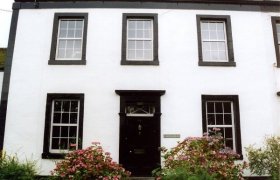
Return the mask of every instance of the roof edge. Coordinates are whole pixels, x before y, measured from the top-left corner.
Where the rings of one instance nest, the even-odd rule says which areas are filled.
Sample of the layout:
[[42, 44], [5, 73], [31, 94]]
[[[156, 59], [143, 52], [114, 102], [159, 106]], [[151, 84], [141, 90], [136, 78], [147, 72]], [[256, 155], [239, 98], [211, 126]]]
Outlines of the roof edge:
[[163, 2], [174, 3], [205, 3], [210, 4], [208, 3], [219, 4], [228, 4], [255, 5], [273, 5], [280, 6], [280, 1], [278, 0], [15, 0], [15, 2], [19, 2], [23, 3], [28, 2], [38, 2], [36, 3], [45, 2], [59, 3], [64, 2], [103, 2], [150, 2], [159, 3]]

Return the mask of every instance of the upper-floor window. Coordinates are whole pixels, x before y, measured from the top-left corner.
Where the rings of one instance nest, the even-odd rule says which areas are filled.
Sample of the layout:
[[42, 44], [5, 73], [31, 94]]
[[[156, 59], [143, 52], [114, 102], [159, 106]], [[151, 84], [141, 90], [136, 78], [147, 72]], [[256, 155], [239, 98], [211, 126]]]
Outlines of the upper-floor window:
[[199, 50], [199, 65], [204, 66], [235, 66], [233, 55], [232, 37], [231, 32], [231, 24], [229, 16], [224, 16], [202, 15], [197, 15], [198, 40]]
[[210, 136], [217, 128], [219, 129], [224, 141], [224, 145], [229, 148], [235, 151], [241, 155], [242, 152], [241, 147], [241, 141], [240, 126], [239, 113], [238, 96], [234, 95], [202, 95], [202, 105], [203, 127], [203, 131], [208, 133]]
[[85, 13], [56, 13], [54, 19], [53, 34], [51, 52], [49, 64], [60, 64], [64, 65], [69, 64], [85, 64], [86, 62], [85, 58], [86, 48], [87, 23], [87, 19], [88, 15]]
[[272, 17], [272, 24], [274, 39], [275, 48], [277, 61], [277, 67], [280, 67], [280, 17]]
[[121, 65], [159, 65], [158, 58], [158, 50], [157, 19], [157, 14], [123, 14], [123, 23], [122, 54], [122, 58]]
[[75, 149], [81, 148], [82, 139], [83, 121], [83, 112], [84, 94], [48, 94], [47, 98], [46, 115], [45, 127], [44, 148], [43, 158], [58, 158], [63, 157], [63, 154], [67, 153], [72, 150], [77, 150]]

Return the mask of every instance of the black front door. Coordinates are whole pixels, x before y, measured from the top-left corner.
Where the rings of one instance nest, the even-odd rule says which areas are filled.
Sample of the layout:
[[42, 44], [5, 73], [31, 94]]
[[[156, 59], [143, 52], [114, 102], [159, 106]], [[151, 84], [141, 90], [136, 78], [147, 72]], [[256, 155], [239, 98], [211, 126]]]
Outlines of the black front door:
[[161, 117], [160, 99], [161, 95], [165, 94], [165, 90], [116, 90], [116, 93], [120, 95], [120, 145], [119, 158], [120, 164], [122, 164], [124, 168], [132, 172], [132, 176], [151, 176], [151, 172], [156, 168], [160, 167], [160, 153], [159, 149], [160, 145], [160, 115]]
[[121, 146], [123, 151], [121, 160], [124, 167], [128, 170], [132, 172], [132, 176], [150, 176], [153, 169], [159, 167], [160, 163], [160, 153], [158, 149], [160, 146], [160, 128], [159, 130], [160, 124], [159, 119], [154, 117], [126, 117], [123, 126], [123, 138]]

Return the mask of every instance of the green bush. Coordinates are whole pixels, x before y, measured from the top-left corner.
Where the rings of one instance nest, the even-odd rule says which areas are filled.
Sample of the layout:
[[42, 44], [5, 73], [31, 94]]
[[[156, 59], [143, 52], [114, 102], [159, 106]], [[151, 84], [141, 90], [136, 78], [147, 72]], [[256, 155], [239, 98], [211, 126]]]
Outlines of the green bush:
[[23, 163], [19, 161], [19, 159], [15, 156], [9, 156], [4, 153], [0, 153], [1, 156], [2, 154], [2, 157], [0, 157], [0, 179], [9, 180], [33, 180], [35, 176], [36, 172], [35, 163], [30, 161], [27, 161]]
[[200, 169], [199, 171], [198, 169], [193, 172], [185, 171], [187, 170], [183, 167], [177, 167], [179, 168], [171, 169], [168, 171], [166, 171], [166, 174], [162, 177], [159, 179], [166, 180], [216, 180], [217, 176], [218, 175], [214, 174], [210, 175], [207, 171]]
[[244, 168], [246, 168], [246, 163], [238, 164], [234, 162], [240, 156], [228, 148], [224, 148], [223, 139], [219, 133], [216, 133], [212, 136], [206, 135], [202, 137], [191, 137], [187, 138], [181, 142], [179, 142], [177, 146], [169, 150], [163, 150], [164, 166], [161, 170], [156, 170], [152, 173], [159, 179], [189, 179], [193, 180], [200, 179], [210, 180], [215, 179], [242, 179], [242, 173]]
[[254, 173], [260, 175], [267, 175], [267, 174], [271, 175], [273, 180], [279, 180], [280, 178], [280, 136], [274, 136], [266, 138], [263, 148], [254, 148], [252, 145], [245, 149], [247, 150], [249, 162], [249, 166], [253, 174]]

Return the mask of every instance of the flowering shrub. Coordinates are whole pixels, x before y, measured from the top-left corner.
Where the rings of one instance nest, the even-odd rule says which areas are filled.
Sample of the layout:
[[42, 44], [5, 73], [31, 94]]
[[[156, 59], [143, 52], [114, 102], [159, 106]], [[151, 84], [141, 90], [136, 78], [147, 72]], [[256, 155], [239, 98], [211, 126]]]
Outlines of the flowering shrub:
[[279, 180], [280, 178], [280, 136], [273, 136], [266, 138], [266, 139], [264, 148], [254, 148], [253, 146], [249, 146], [246, 150], [248, 152], [249, 166], [252, 172], [261, 175], [267, 174], [271, 175], [273, 180]]
[[213, 136], [206, 135], [202, 137], [191, 137], [187, 138], [181, 142], [179, 142], [177, 146], [168, 151], [169, 150], [163, 149], [163, 156], [165, 165], [162, 169], [154, 171], [155, 175], [160, 179], [176, 179], [174, 178], [169, 178], [171, 173], [174, 175], [178, 169], [182, 171], [182, 168], [187, 176], [197, 176], [201, 174], [201, 172], [206, 172], [207, 178], [203, 179], [242, 179], [242, 174], [243, 170], [246, 166], [246, 163], [240, 164], [235, 164], [235, 160], [240, 156], [228, 148], [224, 148], [223, 142], [223, 138], [218, 134]]
[[125, 171], [125, 169], [115, 162], [113, 162], [109, 152], [104, 152], [102, 148], [99, 143], [93, 143], [91, 146], [83, 150], [77, 150], [70, 153], [66, 155], [65, 160], [60, 161], [56, 164], [56, 168], [52, 171], [52, 175], [58, 176], [63, 179], [90, 179], [117, 180], [125, 178], [129, 176], [131, 172]]

